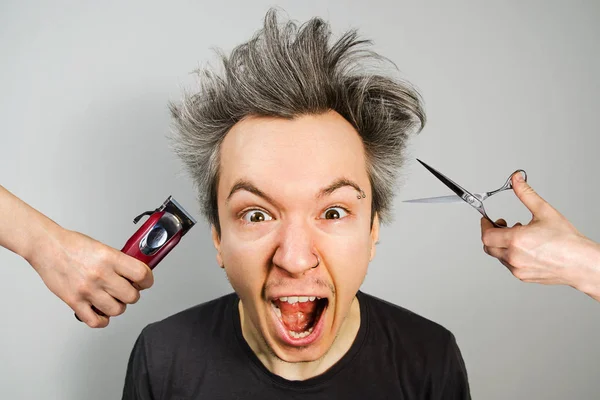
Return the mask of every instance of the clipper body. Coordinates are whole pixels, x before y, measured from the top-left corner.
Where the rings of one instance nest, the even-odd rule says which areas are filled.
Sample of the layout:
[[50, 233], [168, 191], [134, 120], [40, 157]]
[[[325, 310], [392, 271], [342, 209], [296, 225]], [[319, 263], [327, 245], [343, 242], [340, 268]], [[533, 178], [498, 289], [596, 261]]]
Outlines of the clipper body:
[[[180, 229], [171, 230], [165, 227], [165, 222], [171, 222], [172, 216], [163, 211], [152, 215], [126, 243], [121, 251], [145, 263], [152, 269], [172, 250], [182, 237], [182, 233]], [[170, 229], [174, 224], [169, 224]]]
[[162, 205], [154, 211], [148, 211], [139, 215], [133, 220], [136, 224], [143, 215], [150, 215], [149, 219], [131, 236], [122, 249], [123, 252], [145, 263], [152, 269], [178, 244], [181, 239], [196, 222], [171, 196]]

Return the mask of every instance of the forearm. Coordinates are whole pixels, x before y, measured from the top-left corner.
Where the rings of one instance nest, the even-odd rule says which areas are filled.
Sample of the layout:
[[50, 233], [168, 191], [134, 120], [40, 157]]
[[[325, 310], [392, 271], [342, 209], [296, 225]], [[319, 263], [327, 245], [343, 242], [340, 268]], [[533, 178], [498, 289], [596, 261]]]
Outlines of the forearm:
[[0, 185], [0, 245], [21, 256], [31, 263], [32, 258], [36, 248], [40, 248], [39, 244], [44, 243], [41, 247], [45, 248], [50, 239], [58, 233], [62, 228], [53, 221], [23, 201]]

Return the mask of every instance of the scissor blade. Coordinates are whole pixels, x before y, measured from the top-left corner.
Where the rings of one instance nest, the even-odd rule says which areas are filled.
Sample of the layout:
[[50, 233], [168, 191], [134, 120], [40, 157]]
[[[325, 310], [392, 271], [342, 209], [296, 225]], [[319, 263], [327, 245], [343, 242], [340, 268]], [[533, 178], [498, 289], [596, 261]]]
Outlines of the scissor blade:
[[[447, 196], [441, 196], [424, 198], [405, 200], [402, 202], [413, 203], [454, 203], [463, 202], [462, 198], [461, 198], [456, 195], [449, 195]], [[474, 193], [473, 196], [480, 200], [483, 200], [483, 193]]]
[[461, 198], [456, 195], [451, 195], [447, 196], [443, 196], [424, 198], [405, 200], [402, 202], [411, 203], [453, 203], [464, 202]]
[[454, 192], [462, 199], [465, 194], [474, 197], [473, 195], [459, 185], [454, 182], [450, 179], [439, 172], [425, 163], [418, 159], [416, 160], [419, 162], [443, 183]]

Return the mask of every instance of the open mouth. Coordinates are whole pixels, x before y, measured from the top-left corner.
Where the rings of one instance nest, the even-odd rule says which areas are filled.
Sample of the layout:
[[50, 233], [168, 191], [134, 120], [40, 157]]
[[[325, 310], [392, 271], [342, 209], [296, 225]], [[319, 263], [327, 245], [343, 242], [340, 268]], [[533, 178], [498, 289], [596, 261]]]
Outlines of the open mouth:
[[322, 324], [319, 324], [324, 311], [327, 307], [328, 303], [328, 299], [314, 296], [288, 296], [278, 298], [271, 301], [272, 306], [287, 337], [287, 341], [298, 345], [298, 341], [309, 343], [316, 339], [319, 336]]

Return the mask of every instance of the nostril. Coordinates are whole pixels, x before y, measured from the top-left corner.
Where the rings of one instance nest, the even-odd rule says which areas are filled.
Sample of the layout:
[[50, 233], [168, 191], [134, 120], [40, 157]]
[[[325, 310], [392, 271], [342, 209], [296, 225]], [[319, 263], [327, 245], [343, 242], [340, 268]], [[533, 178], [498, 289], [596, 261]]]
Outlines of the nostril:
[[295, 275], [303, 274], [317, 268], [321, 265], [321, 259], [312, 253], [301, 255], [300, 254], [291, 252], [292, 253], [276, 255], [273, 259], [273, 263], [279, 268], [286, 271], [290, 274]]

